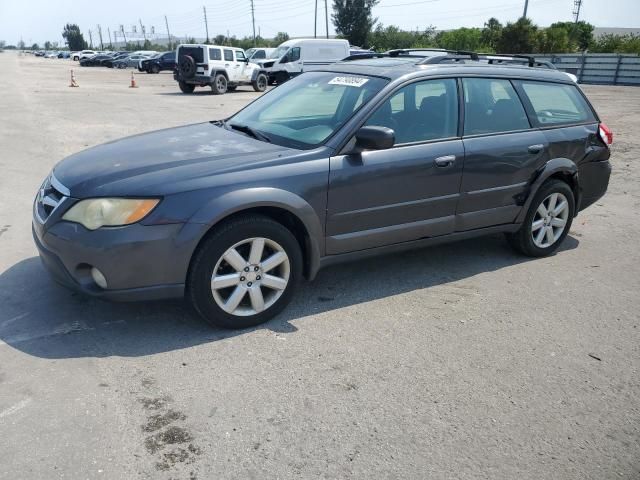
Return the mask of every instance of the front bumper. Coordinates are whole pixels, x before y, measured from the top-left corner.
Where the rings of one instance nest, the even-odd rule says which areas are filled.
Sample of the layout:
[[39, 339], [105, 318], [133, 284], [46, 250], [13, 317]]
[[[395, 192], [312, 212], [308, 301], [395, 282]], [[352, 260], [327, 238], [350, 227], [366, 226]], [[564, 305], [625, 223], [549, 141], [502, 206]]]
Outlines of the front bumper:
[[[185, 254], [186, 249], [176, 245], [176, 240], [183, 224], [145, 226], [140, 224], [90, 231], [77, 224], [69, 222], [58, 222], [47, 229], [35, 218], [32, 224], [33, 237], [43, 264], [57, 282], [76, 291], [89, 295], [116, 301], [150, 300], [182, 297], [184, 293], [184, 284], [190, 256]], [[90, 271], [92, 266], [98, 268], [107, 279], [108, 289], [102, 289], [93, 281]]]

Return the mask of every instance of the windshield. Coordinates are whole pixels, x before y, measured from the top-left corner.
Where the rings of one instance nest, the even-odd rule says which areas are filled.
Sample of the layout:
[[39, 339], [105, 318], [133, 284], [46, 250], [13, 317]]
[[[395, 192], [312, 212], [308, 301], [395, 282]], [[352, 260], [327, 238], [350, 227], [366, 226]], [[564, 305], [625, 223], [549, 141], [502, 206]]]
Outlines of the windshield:
[[281, 46], [277, 48], [269, 55], [268, 59], [278, 59], [285, 55], [285, 54], [289, 49], [289, 47]]
[[259, 98], [226, 122], [232, 127], [236, 126], [247, 127], [267, 137], [274, 143], [295, 148], [308, 149], [320, 145], [352, 117], [355, 112], [375, 96], [386, 85], [387, 80], [373, 77], [324, 72], [308, 72], [294, 78]]

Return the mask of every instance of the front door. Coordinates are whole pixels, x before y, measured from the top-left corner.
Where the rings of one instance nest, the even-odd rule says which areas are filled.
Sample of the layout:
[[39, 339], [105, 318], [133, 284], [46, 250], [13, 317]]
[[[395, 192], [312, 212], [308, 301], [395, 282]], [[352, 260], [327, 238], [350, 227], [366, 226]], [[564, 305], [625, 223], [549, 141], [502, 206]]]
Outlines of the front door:
[[243, 51], [239, 50], [235, 50], [236, 60], [234, 68], [237, 71], [237, 82], [251, 82], [251, 77], [252, 67], [250, 67], [248, 62], [246, 61], [246, 57]]
[[454, 229], [456, 208], [464, 162], [464, 148], [458, 133], [458, 107], [457, 84], [456, 79], [439, 79], [412, 83], [400, 88], [384, 101], [366, 121], [365, 125], [385, 126], [394, 130], [397, 144], [389, 150], [367, 151], [357, 155], [339, 155], [331, 158], [330, 167], [326, 249], [328, 254], [338, 254], [451, 233]]
[[538, 169], [549, 159], [548, 142], [544, 133], [531, 127], [523, 106], [511, 82], [505, 79], [466, 78], [462, 80], [465, 99], [464, 146], [466, 153], [460, 200], [457, 211], [456, 230], [463, 231], [514, 222], [521, 209], [523, 196]]

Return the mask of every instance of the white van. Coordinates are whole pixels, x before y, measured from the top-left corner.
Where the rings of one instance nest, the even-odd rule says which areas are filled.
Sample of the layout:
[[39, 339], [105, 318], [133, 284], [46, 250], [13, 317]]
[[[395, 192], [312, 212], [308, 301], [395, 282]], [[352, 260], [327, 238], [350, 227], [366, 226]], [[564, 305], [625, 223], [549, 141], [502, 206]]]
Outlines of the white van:
[[341, 39], [296, 39], [284, 42], [270, 55], [268, 59], [257, 62], [268, 72], [270, 82], [282, 83], [290, 78], [303, 72], [313, 70], [341, 60], [349, 55], [350, 46], [347, 40]]
[[254, 48], [250, 48], [245, 51], [246, 56], [251, 62], [255, 62], [259, 60], [265, 60], [277, 49], [273, 48], [269, 48], [255, 47]]

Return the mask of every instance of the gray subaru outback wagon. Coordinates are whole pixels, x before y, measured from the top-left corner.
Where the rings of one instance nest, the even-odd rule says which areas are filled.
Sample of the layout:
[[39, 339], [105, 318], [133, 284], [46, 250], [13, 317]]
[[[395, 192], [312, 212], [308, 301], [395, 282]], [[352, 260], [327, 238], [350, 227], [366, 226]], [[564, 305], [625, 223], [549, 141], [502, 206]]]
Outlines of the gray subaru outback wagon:
[[475, 55], [447, 54], [433, 58], [405, 55], [353, 59], [301, 75], [263, 95], [230, 118], [147, 133], [104, 144], [70, 156], [57, 164], [40, 188], [33, 206], [33, 235], [44, 264], [58, 281], [87, 294], [113, 300], [143, 300], [185, 296], [205, 320], [222, 327], [241, 328], [262, 323], [280, 312], [290, 300], [302, 276], [312, 280], [320, 268], [335, 262], [502, 231], [517, 250], [532, 257], [554, 253], [566, 236], [575, 215], [604, 195], [609, 182], [611, 132], [600, 120], [582, 91], [563, 73], [530, 65], [493, 65]]

